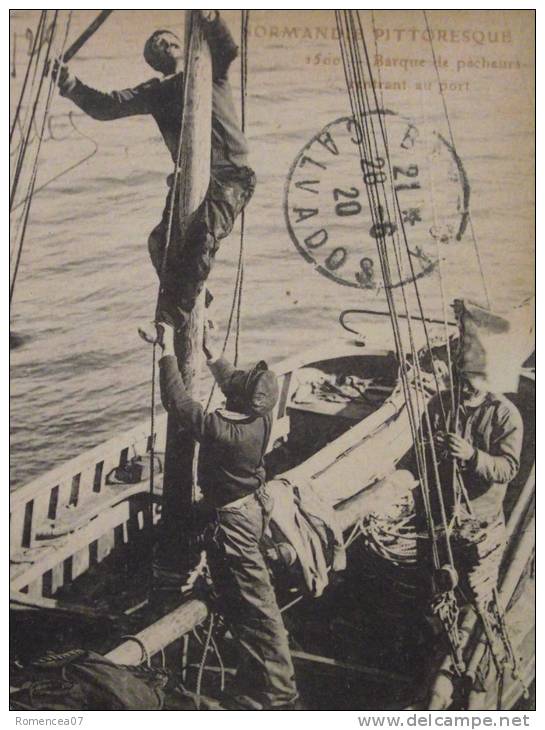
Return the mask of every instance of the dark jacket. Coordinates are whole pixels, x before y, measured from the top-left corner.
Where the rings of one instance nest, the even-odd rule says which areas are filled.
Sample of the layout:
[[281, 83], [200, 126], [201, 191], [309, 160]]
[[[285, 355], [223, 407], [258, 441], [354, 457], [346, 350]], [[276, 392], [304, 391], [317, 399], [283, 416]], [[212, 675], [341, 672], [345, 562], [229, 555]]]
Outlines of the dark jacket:
[[[180, 424], [188, 429], [192, 435], [200, 444], [198, 481], [206, 500], [215, 507], [220, 507], [254, 492], [265, 480], [264, 458], [272, 427], [272, 415], [240, 417], [219, 410], [205, 415], [202, 405], [187, 394], [177, 366], [176, 357], [164, 356], [160, 361], [161, 395], [164, 407], [179, 420]], [[208, 364], [221, 388], [236, 370], [224, 357]]]
[[[174, 161], [176, 161], [183, 106], [183, 96], [184, 78], [181, 72], [163, 79], [154, 78], [135, 87], [117, 91], [105, 92], [96, 90], [84, 84], [77, 78], [73, 78], [70, 85], [60, 92], [72, 101], [87, 114], [96, 120], [107, 121], [137, 115], [150, 114], [155, 120]], [[213, 82], [212, 139], [212, 164], [220, 164], [224, 161], [240, 166], [246, 165], [247, 144], [239, 128], [229, 83], [226, 79], [220, 79]]]

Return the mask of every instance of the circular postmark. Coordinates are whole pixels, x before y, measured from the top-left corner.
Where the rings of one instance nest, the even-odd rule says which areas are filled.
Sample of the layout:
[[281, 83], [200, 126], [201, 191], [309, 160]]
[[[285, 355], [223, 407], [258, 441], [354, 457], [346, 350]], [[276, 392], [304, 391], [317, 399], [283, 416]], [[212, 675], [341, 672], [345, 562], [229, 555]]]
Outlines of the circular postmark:
[[285, 190], [284, 211], [289, 234], [298, 251], [319, 273], [342, 285], [372, 290], [382, 285], [381, 267], [377, 249], [377, 239], [403, 238], [410, 259], [409, 274], [399, 270], [388, 285], [394, 287], [431, 273], [438, 264], [439, 246], [461, 239], [467, 226], [470, 189], [462, 163], [452, 146], [436, 131], [424, 135], [414, 122], [389, 110], [368, 113], [369, 126], [386, 130], [387, 152], [385, 147], [371, 160], [360, 161], [359, 146], [365, 133], [352, 117], [342, 117], [330, 123], [305, 145], [290, 168]]

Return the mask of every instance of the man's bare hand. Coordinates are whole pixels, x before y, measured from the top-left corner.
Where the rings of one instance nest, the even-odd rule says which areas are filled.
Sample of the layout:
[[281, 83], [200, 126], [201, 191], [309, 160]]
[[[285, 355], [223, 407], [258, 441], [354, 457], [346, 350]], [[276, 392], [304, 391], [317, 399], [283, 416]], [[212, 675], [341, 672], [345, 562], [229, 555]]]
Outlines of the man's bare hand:
[[62, 94], [66, 93], [72, 89], [75, 83], [75, 79], [70, 73], [68, 66], [64, 64], [58, 58], [54, 63], [52, 71], [52, 77], [54, 81], [56, 81], [61, 93]]
[[203, 338], [203, 351], [205, 355], [208, 360], [213, 360], [217, 359], [217, 345], [213, 341], [214, 338], [210, 331], [214, 331], [214, 324], [211, 320], [205, 319], [204, 325]]
[[457, 434], [453, 433], [448, 433], [445, 437], [445, 443], [452, 457], [460, 460], [467, 461], [473, 457], [475, 450], [472, 444]]
[[211, 23], [215, 21], [219, 16], [219, 11], [217, 10], [201, 10], [201, 15], [205, 21]]
[[174, 346], [174, 339], [175, 331], [173, 327], [164, 322], [159, 322], [156, 324], [157, 336], [157, 342], [162, 347], [164, 355], [175, 355]]

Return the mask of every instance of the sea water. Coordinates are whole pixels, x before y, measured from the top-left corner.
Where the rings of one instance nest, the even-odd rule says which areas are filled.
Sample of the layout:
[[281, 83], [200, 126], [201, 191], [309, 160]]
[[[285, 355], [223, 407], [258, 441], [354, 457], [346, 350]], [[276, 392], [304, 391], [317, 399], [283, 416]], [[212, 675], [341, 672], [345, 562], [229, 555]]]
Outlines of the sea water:
[[[172, 163], [150, 115], [99, 123], [82, 114], [69, 100], [54, 97], [41, 151], [39, 173], [11, 309], [10, 328], [24, 343], [11, 352], [11, 487], [15, 487], [150, 416], [152, 350], [137, 334], [138, 325], [151, 330], [158, 284], [147, 254], [147, 235], [160, 219]], [[533, 130], [530, 21], [524, 13], [430, 12], [433, 27], [450, 31], [436, 39], [440, 80], [433, 66], [422, 13], [362, 13], [372, 56], [419, 59], [425, 63], [380, 68], [380, 106], [416, 121], [422, 133], [452, 136], [471, 188], [470, 207], [480, 266], [469, 227], [460, 242], [450, 241], [441, 249], [443, 293], [437, 272], [420, 280], [420, 291], [428, 316], [443, 316], [443, 303], [462, 296], [484, 302], [483, 274], [493, 309], [505, 309], [533, 293]], [[246, 213], [244, 244], [244, 283], [241, 310], [240, 363], [265, 358], [272, 364], [307, 347], [323, 344], [341, 332], [337, 319], [343, 309], [360, 307], [387, 311], [383, 289], [346, 286], [320, 274], [298, 251], [286, 226], [286, 189], [290, 168], [303, 148], [329, 123], [351, 114], [337, 41], [333, 12], [280, 10], [251, 12], [245, 118], [258, 185]], [[70, 63], [71, 71], [91, 86], [105, 90], [131, 87], [153, 76], [140, 54], [146, 38], [159, 26], [183, 32], [183, 11], [116, 11]], [[210, 281], [218, 332], [224, 332], [230, 313], [240, 245], [240, 224], [221, 245]], [[39, 11], [16, 11], [12, 13], [12, 118], [28, 59], [29, 31], [35, 29]], [[355, 245], [361, 245], [361, 256], [377, 257], [364, 210], [343, 223], [354, 225]], [[89, 24], [96, 12], [74, 11], [68, 31], [69, 44]], [[240, 63], [235, 61], [230, 74], [237, 106], [240, 99]], [[240, 31], [240, 14], [227, 10], [226, 16], [236, 38]], [[61, 11], [56, 51], [60, 51], [68, 11]], [[12, 216], [12, 238], [20, 221], [20, 206]], [[395, 34], [395, 29], [416, 27], [423, 33]], [[333, 178], [326, 183], [342, 190], [343, 180]], [[389, 321], [384, 317], [385, 339], [390, 337]], [[449, 120], [439, 90], [441, 82]], [[362, 332], [370, 317], [360, 319]]]

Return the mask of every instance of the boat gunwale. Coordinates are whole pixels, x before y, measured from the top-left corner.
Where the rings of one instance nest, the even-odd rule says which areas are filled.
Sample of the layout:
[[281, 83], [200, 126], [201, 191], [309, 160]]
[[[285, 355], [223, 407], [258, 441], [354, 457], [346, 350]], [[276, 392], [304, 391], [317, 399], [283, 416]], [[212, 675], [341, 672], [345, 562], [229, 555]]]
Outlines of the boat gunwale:
[[[68, 475], [73, 476], [102, 461], [104, 456], [112, 455], [119, 449], [120, 453], [125, 448], [129, 447], [137, 441], [149, 438], [149, 418], [121, 434], [113, 436], [60, 465], [56, 466], [27, 483], [14, 488], [10, 493], [10, 509], [12, 513], [19, 505], [23, 505], [37, 496], [42, 496], [43, 487], [49, 484], [52, 488], [66, 479]], [[385, 356], [393, 354], [391, 350], [375, 348], [369, 349], [355, 345], [350, 342], [341, 342], [341, 348], [332, 355], [327, 356], [323, 345], [319, 348], [314, 348], [306, 351], [297, 356], [292, 356], [280, 362], [276, 366], [275, 371], [279, 380], [293, 373], [308, 363], [310, 357], [315, 358], [309, 362], [332, 360], [348, 355], [361, 356], [367, 355], [374, 356]], [[166, 431], [166, 412], [156, 416], [156, 438], [160, 435], [162, 430]], [[331, 353], [331, 343], [328, 343], [327, 353]]]
[[[122, 463], [123, 451], [148, 452], [150, 440], [149, 421], [141, 421], [136, 426], [97, 445], [59, 466], [55, 467], [28, 483], [13, 490], [10, 494], [10, 545], [13, 552], [27, 549], [36, 544], [36, 537], [39, 526], [48, 520], [54, 521], [55, 517], [48, 516], [47, 505], [55, 488], [63, 488], [64, 501], [60, 509], [68, 507], [67, 496], [72, 480], [78, 478], [84, 487], [75, 505], [74, 515], [79, 507], [92, 503], [92, 495], [100, 496], [109, 472], [102, 471], [98, 490], [93, 485], [94, 474], [100, 464]], [[289, 434], [289, 399], [293, 391], [293, 374], [310, 362], [331, 361], [349, 356], [358, 357], [393, 356], [392, 351], [381, 348], [363, 348], [347, 338], [339, 338], [319, 347], [310, 348], [296, 356], [288, 357], [276, 366], [281, 395], [275, 414], [275, 419], [268, 450], [272, 450], [276, 441]], [[155, 440], [160, 440], [166, 433], [167, 413], [156, 416]], [[142, 493], [148, 489], [148, 481], [142, 481]], [[27, 518], [27, 507], [32, 504], [32, 514]], [[38, 499], [40, 508], [39, 513], [33, 512]], [[363, 422], [374, 415], [375, 411], [365, 418]]]

